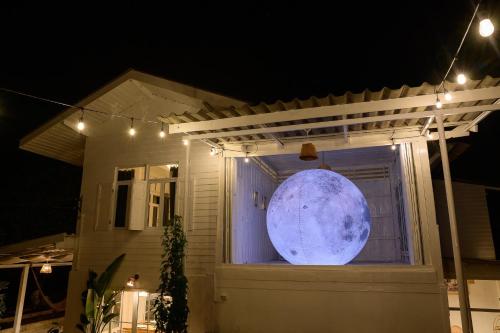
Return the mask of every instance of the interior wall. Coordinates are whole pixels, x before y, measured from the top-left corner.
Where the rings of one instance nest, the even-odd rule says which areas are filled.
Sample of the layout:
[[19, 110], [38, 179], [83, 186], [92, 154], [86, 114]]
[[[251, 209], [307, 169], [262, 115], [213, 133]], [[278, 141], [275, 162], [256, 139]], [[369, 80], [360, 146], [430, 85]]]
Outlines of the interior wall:
[[232, 239], [231, 263], [236, 264], [261, 263], [278, 260], [279, 256], [271, 242], [268, 235], [266, 222], [267, 206], [277, 186], [276, 182], [271, 176], [266, 173], [253, 161], [246, 163], [240, 158], [232, 158], [232, 165], [233, 174], [231, 204], [231, 223]]
[[[402, 254], [400, 239], [400, 231], [397, 213], [396, 202], [394, 196], [392, 179], [394, 175], [387, 173], [385, 177], [370, 179], [353, 180], [365, 197], [369, 206], [371, 218], [371, 228], [370, 235], [364, 248], [353, 261], [360, 263], [367, 262], [394, 263], [401, 262]], [[389, 166], [386, 167], [389, 171]]]

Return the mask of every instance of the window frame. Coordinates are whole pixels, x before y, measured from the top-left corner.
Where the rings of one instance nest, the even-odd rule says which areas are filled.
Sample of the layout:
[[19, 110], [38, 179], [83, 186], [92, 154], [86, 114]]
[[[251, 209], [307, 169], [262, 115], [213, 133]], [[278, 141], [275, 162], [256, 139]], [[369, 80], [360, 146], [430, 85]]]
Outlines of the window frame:
[[[160, 193], [164, 192], [165, 184], [170, 183], [174, 183], [179, 184], [179, 176], [175, 177], [161, 178], [150, 179], [150, 171], [151, 167], [164, 166], [175, 166], [179, 168], [179, 162], [167, 162], [165, 163], [132, 165], [128, 166], [118, 166], [114, 168], [113, 190], [112, 201], [112, 214], [111, 218], [112, 224], [112, 229], [121, 230], [128, 230], [130, 223], [130, 211], [133, 180], [118, 180], [118, 171], [126, 169], [144, 168], [144, 176], [140, 180], [146, 182], [147, 190], [145, 197], [144, 220], [144, 229], [156, 229], [164, 227], [163, 223], [164, 205], [164, 196], [160, 195], [159, 212], [159, 219], [160, 223], [156, 226], [149, 226], [149, 218], [150, 200], [151, 194], [149, 189], [151, 184], [160, 183]], [[127, 184], [128, 188], [126, 207], [125, 226], [116, 226], [116, 216], [117, 204], [118, 186]], [[175, 195], [174, 212], [177, 208], [177, 201], [179, 186], [176, 184]]]
[[[127, 230], [129, 227], [130, 208], [131, 194], [132, 180], [118, 181], [118, 171], [125, 169], [129, 169], [144, 168], [144, 177], [146, 177], [148, 168], [146, 164], [140, 164], [138, 165], [118, 166], [114, 168], [114, 173], [112, 189], [112, 204], [111, 225], [112, 229], [123, 230]], [[128, 190], [126, 207], [125, 226], [116, 227], [116, 214], [117, 204], [118, 186], [121, 185], [128, 185]]]
[[[179, 169], [179, 165], [178, 161], [173, 163], [169, 163], [151, 164], [146, 165], [146, 173], [147, 189], [145, 215], [145, 229], [156, 229], [164, 227], [163, 223], [164, 213], [164, 195], [163, 195], [165, 188], [165, 184], [176, 183], [175, 193], [174, 212], [177, 208], [177, 200], [179, 188], [179, 176], [175, 177], [161, 178], [150, 179], [150, 168], [155, 166], [176, 165]], [[160, 199], [158, 215], [158, 221], [159, 223], [155, 226], [149, 225], [149, 215], [150, 209], [151, 193], [150, 188], [152, 184], [160, 184]]]

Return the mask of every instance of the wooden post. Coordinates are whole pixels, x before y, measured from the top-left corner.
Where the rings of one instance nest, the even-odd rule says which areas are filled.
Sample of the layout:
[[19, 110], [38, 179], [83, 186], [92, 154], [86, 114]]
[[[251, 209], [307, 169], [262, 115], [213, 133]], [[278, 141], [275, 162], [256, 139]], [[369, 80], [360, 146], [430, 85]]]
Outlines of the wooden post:
[[453, 193], [451, 175], [449, 165], [448, 153], [446, 143], [445, 132], [441, 115], [437, 114], [435, 118], [437, 125], [439, 137], [439, 142], [445, 187], [449, 220], [451, 233], [455, 272], [458, 285], [458, 291], [462, 329], [464, 333], [471, 333], [468, 309], [468, 295], [466, 294], [466, 290], [462, 268], [460, 248], [456, 217], [455, 207]]
[[30, 266], [25, 264], [22, 270], [17, 299], [15, 315], [13, 327], [15, 333], [20, 333], [21, 329], [21, 324], [23, 312], [25, 296]]

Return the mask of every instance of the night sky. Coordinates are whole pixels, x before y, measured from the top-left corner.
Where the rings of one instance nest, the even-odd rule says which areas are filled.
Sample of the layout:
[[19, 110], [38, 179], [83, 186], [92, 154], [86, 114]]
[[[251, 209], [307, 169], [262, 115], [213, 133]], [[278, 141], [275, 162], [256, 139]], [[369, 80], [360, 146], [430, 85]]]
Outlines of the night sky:
[[[439, 83], [472, 14], [473, 2], [464, 0], [449, 1], [370, 2], [348, 1], [342, 5], [336, 1], [317, 1], [292, 2], [278, 1], [256, 2], [235, 1], [226, 4], [211, 2], [199, 3], [182, 1], [182, 5], [166, 2], [123, 1], [110, 4], [83, 2], [2, 2], [0, 9], [0, 86], [70, 103], [75, 103], [125, 71], [131, 68], [251, 102], [285, 100], [368, 89], [397, 88], [403, 85], [419, 85], [423, 82]], [[58, 106], [0, 92], [0, 142], [2, 175], [0, 197], [0, 244], [63, 231], [73, 232], [82, 169], [17, 149], [19, 139], [64, 109]], [[457, 179], [500, 187], [499, 165], [494, 160], [500, 141], [500, 111], [481, 122], [479, 133], [460, 140], [470, 145], [469, 149], [452, 163], [452, 174]], [[477, 22], [473, 25], [458, 62], [473, 79], [500, 75], [500, 1], [484, 0], [481, 7], [483, 14], [497, 20], [495, 38], [481, 39], [477, 32]]]

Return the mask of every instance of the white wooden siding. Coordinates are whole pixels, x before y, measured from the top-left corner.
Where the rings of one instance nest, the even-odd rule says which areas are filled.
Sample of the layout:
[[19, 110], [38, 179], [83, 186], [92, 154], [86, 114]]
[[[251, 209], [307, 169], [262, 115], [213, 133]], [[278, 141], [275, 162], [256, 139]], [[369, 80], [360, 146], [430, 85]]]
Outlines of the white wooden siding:
[[[461, 250], [462, 258], [487, 259], [495, 259], [495, 252], [489, 219], [486, 197], [485, 186], [453, 182], [453, 188]], [[445, 191], [443, 182], [434, 180], [434, 186], [436, 209], [436, 213], [440, 230], [443, 256], [448, 257], [452, 257], [451, 240], [447, 210]]]
[[[232, 183], [232, 191], [231, 207], [232, 217], [231, 222], [232, 240], [231, 238], [232, 250], [231, 260], [233, 264], [262, 263], [280, 259], [270, 240], [268, 234], [266, 220], [267, 209], [261, 209], [262, 200], [265, 196], [265, 205], [267, 206], [277, 186], [276, 182], [268, 175], [261, 170], [254, 162], [244, 163], [242, 159], [232, 159], [233, 167], [232, 169], [236, 179]], [[255, 205], [253, 196], [253, 192], [257, 192], [257, 202]]]
[[209, 155], [209, 147], [202, 143], [193, 142], [190, 147], [189, 162], [190, 177], [186, 182], [186, 156], [187, 148], [182, 144], [180, 136], [169, 136], [165, 140], [158, 139], [157, 130], [154, 126], [141, 124], [142, 128], [137, 128], [137, 136], [132, 139], [125, 134], [126, 128], [116, 123], [103, 131], [104, 135], [89, 137], [87, 141], [82, 188], [83, 197], [81, 231], [79, 237], [79, 250], [77, 269], [85, 271], [90, 268], [98, 270], [102, 269], [121, 253], [127, 253], [126, 258], [119, 272], [116, 284], [133, 274], [140, 274], [140, 285], [146, 289], [155, 290], [157, 286], [161, 256], [161, 244], [162, 228], [147, 228], [141, 231], [136, 231], [113, 228], [112, 215], [112, 195], [110, 187], [113, 182], [115, 168], [157, 164], [179, 163], [179, 176], [176, 200], [176, 214], [184, 215], [184, 192], [187, 185], [192, 184], [188, 209], [189, 215], [185, 217], [188, 225], [187, 235], [188, 243], [187, 248], [186, 269], [188, 274], [210, 274], [214, 271], [216, 231], [218, 208], [219, 165], [221, 159]]

